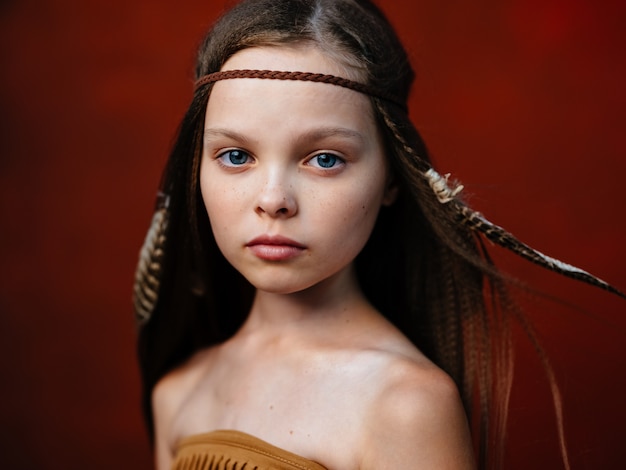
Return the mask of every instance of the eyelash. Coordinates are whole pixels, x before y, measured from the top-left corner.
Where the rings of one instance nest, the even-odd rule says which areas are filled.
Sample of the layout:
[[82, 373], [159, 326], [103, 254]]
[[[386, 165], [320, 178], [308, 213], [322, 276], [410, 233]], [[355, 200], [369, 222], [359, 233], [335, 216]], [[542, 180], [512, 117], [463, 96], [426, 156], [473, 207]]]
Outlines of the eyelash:
[[[322, 169], [325, 171], [329, 171], [334, 170], [341, 166], [345, 165], [345, 160], [331, 152], [321, 152], [316, 154], [312, 157], [305, 163], [309, 164], [317, 160], [318, 165], [310, 165], [316, 168]], [[333, 166], [322, 166], [319, 162], [319, 158], [324, 156], [329, 157], [333, 159]]]
[[[240, 167], [248, 163], [251, 158], [250, 154], [242, 150], [236, 149], [230, 149], [219, 154], [217, 157], [218, 162], [225, 167], [234, 168]], [[239, 154], [245, 157], [246, 161], [237, 164], [232, 162], [232, 158], [228, 163], [226, 160], [229, 156], [233, 156], [235, 154]]]
[[[305, 162], [306, 165], [324, 171], [332, 171], [337, 169], [345, 164], [345, 160], [332, 152], [321, 152], [314, 155]], [[230, 168], [240, 168], [249, 163], [252, 158], [248, 152], [238, 149], [229, 149], [217, 155], [216, 160], [225, 167]], [[329, 157], [332, 164], [331, 166], [324, 166], [319, 161], [320, 157]], [[237, 163], [233, 162], [233, 157], [245, 158], [244, 161]], [[312, 164], [312, 162], [317, 162], [317, 164]]]

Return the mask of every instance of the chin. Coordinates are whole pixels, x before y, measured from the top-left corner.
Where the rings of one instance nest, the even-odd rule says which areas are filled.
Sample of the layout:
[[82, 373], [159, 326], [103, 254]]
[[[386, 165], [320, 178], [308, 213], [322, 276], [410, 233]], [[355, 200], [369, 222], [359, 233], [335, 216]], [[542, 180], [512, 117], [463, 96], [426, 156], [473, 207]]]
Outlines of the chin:
[[246, 278], [255, 289], [272, 294], [286, 295], [304, 291], [318, 284], [324, 280], [311, 278], [305, 279], [297, 273], [288, 273], [284, 272], [280, 273], [264, 271], [259, 273], [252, 273], [249, 275], [243, 274]]
[[315, 285], [316, 284], [306, 284], [290, 282], [281, 282], [277, 281], [273, 282], [269, 282], [267, 280], [259, 282], [254, 282], [250, 281], [253, 286], [259, 291], [273, 294], [282, 295], [286, 295], [293, 294], [304, 291]]
[[239, 266], [244, 268], [239, 271], [256, 290], [277, 295], [286, 295], [315, 290], [319, 287], [322, 291], [338, 285], [343, 285], [355, 274], [350, 270], [351, 264], [343, 265], [324, 266], [324, 269], [313, 269], [309, 266], [291, 266], [283, 264], [265, 265], [261, 269]]

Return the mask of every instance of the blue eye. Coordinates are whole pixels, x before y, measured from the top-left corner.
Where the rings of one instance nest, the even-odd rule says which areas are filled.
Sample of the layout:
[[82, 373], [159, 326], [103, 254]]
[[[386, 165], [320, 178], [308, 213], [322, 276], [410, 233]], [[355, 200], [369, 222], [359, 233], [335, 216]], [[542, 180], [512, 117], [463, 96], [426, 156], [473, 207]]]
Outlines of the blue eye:
[[318, 166], [318, 167], [327, 169], [335, 167], [338, 163], [342, 163], [342, 160], [337, 156], [330, 153], [320, 153], [312, 158], [310, 161], [314, 162], [314, 166]]
[[243, 151], [239, 150], [230, 150], [220, 154], [219, 158], [224, 165], [229, 166], [239, 166], [249, 162], [250, 157], [249, 154]]

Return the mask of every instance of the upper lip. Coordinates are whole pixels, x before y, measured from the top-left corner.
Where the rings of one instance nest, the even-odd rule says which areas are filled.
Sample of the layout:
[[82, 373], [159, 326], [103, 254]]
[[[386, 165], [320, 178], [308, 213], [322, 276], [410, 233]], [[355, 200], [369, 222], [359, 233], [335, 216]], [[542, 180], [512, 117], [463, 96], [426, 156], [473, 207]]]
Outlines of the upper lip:
[[274, 245], [291, 246], [299, 248], [305, 248], [305, 245], [283, 236], [279, 235], [262, 235], [255, 238], [248, 242], [246, 246], [261, 245]]

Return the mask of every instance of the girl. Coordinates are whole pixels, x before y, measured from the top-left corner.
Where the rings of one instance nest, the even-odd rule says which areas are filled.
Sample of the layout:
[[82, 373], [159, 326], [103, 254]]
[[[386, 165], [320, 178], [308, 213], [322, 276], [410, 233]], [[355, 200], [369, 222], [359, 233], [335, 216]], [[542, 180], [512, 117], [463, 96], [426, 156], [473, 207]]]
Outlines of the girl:
[[420, 137], [408, 117], [406, 106], [413, 73], [404, 50], [383, 14], [367, 0], [247, 0], [234, 7], [217, 22], [198, 51], [196, 91], [165, 171], [155, 217], [142, 252], [135, 290], [135, 309], [142, 324], [139, 345], [145, 392], [145, 415], [154, 440], [158, 469], [302, 468], [357, 469], [405, 468], [464, 469], [476, 466], [470, 431], [474, 431], [479, 468], [499, 467], [511, 374], [509, 316], [528, 324], [506, 295], [505, 280], [488, 261], [479, 233], [529, 259], [551, 269], [613, 291], [612, 287], [584, 272], [535, 252], [467, 207], [459, 198], [460, 186], [451, 185], [432, 168]]

